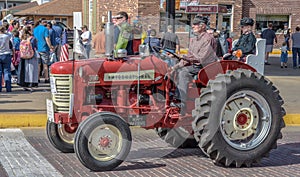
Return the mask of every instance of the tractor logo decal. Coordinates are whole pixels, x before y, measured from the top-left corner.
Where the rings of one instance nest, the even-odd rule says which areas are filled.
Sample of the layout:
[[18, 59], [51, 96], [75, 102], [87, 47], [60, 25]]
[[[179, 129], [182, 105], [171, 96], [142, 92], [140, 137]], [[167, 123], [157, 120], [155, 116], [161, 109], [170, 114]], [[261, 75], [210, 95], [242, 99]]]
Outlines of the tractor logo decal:
[[[130, 72], [125, 72], [109, 73], [105, 73], [104, 76], [104, 81], [133, 81], [138, 79], [138, 71], [132, 71]], [[141, 70], [140, 73], [140, 80], [154, 80], [154, 76], [155, 74], [154, 70]]]

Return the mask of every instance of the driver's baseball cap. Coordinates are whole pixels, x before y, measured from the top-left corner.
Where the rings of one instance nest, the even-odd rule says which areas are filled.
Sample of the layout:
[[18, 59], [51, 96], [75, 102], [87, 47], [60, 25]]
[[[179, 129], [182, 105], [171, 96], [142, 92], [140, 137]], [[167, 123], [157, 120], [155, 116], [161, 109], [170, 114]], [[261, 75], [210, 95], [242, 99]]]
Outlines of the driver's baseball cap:
[[197, 24], [203, 23], [207, 25], [208, 23], [208, 18], [203, 16], [195, 16], [195, 17], [192, 23], [194, 25], [199, 25]]

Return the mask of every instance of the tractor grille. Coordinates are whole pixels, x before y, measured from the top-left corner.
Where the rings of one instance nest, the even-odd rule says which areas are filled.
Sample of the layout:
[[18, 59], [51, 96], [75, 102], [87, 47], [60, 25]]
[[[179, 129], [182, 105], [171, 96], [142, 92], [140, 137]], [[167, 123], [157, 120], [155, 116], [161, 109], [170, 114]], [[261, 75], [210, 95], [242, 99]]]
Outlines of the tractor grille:
[[56, 93], [52, 93], [52, 100], [54, 104], [54, 111], [57, 112], [67, 113], [69, 112], [70, 100], [70, 96], [72, 92], [72, 79], [71, 75], [51, 75], [55, 80], [54, 84], [55, 82]]

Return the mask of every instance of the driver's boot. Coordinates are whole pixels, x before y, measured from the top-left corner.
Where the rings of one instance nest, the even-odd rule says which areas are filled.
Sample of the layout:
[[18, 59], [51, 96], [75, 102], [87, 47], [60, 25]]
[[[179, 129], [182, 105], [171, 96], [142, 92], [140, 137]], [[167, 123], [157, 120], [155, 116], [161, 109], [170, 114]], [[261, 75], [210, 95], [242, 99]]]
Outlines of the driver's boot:
[[186, 114], [186, 107], [185, 103], [181, 102], [182, 103], [177, 103], [171, 102], [170, 106], [172, 107], [176, 107], [180, 109], [180, 115], [183, 116]]

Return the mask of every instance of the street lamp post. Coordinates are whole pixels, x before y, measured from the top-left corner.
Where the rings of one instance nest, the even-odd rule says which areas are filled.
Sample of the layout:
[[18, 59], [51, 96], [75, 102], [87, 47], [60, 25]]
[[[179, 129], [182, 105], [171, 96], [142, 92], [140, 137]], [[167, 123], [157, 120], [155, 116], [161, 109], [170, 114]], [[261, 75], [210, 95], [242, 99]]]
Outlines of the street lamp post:
[[175, 32], [175, 0], [166, 0], [166, 30], [167, 32], [167, 27], [168, 25], [172, 25], [173, 29], [173, 32]]
[[7, 14], [8, 5], [7, 0], [5, 0], [5, 17]]

